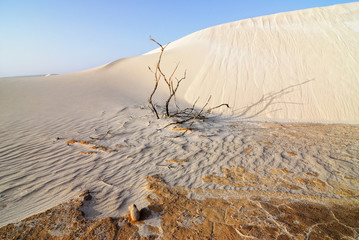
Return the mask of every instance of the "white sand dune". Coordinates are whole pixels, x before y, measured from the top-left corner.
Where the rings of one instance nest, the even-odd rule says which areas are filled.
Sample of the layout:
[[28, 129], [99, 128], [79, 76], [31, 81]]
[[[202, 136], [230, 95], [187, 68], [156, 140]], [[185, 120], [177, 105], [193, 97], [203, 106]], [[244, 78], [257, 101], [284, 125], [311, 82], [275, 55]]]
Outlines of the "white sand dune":
[[[212, 96], [211, 106], [223, 103], [229, 103], [232, 109], [223, 111], [245, 118], [305, 121], [358, 122], [359, 118], [359, 67], [359, 3], [348, 4], [290, 12], [238, 21], [209, 28], [187, 36], [170, 44], [163, 60], [163, 67], [169, 74], [176, 64], [180, 63], [178, 77], [186, 70], [188, 74], [180, 89], [178, 96], [192, 104], [199, 96], [199, 105], [204, 104], [209, 96]], [[106, 98], [107, 104], [121, 105], [140, 101], [144, 103], [152, 87], [152, 76], [146, 67], [155, 65], [158, 49], [145, 55], [119, 60], [98, 68], [78, 73], [53, 76], [47, 78], [17, 79], [1, 80], [1, 101], [2, 107], [10, 106], [4, 113], [17, 112], [16, 107], [31, 109], [35, 108], [39, 110], [51, 109], [54, 103], [68, 109], [76, 102], [86, 103], [86, 107], [102, 102], [98, 98]], [[42, 101], [47, 95], [52, 97], [46, 98], [49, 103]], [[25, 89], [33, 90], [23, 95]]]
[[[359, 118], [359, 17], [359, 3], [349, 4], [284, 13], [244, 20], [212, 27], [189, 35], [173, 43], [168, 47], [172, 49], [169, 54], [174, 55], [173, 59], [178, 58], [193, 75], [189, 78], [190, 83], [184, 95], [187, 101], [192, 102], [200, 96], [202, 105], [206, 100], [206, 96], [212, 95], [212, 99], [215, 104], [226, 102], [232, 106], [230, 112], [243, 117], [305, 121], [329, 121], [358, 122]], [[203, 51], [201, 58], [194, 58], [192, 54], [183, 53], [184, 49], [194, 45]]]
[[[198, 127], [199, 132], [179, 138], [171, 138], [176, 134], [169, 129], [161, 130], [169, 121], [156, 121], [148, 110], [146, 102], [153, 85], [153, 77], [146, 67], [155, 65], [158, 55], [158, 49], [144, 55], [123, 59], [100, 67], [82, 72], [42, 77], [0, 79], [0, 226], [17, 221], [54, 206], [77, 195], [87, 189], [94, 192], [95, 202], [86, 212], [91, 216], [120, 216], [126, 213], [128, 205], [134, 202], [142, 208], [145, 204], [144, 177], [153, 174], [163, 174], [165, 181], [172, 185], [214, 188], [218, 186], [200, 181], [202, 177], [234, 164], [265, 171], [266, 166], [287, 168], [295, 172], [319, 172], [324, 181], [336, 177], [331, 174], [336, 168], [355, 176], [359, 171], [358, 164], [336, 160], [327, 155], [319, 162], [317, 153], [309, 151], [300, 158], [290, 161], [285, 160], [280, 153], [289, 150], [280, 148], [273, 150], [273, 158], [263, 157], [259, 147], [252, 156], [243, 156], [243, 150], [257, 141], [260, 135], [245, 130], [249, 128], [261, 129], [260, 123], [237, 123], [233, 129], [233, 119], [226, 117], [219, 122], [211, 121]], [[209, 28], [192, 34], [170, 44], [163, 60], [165, 72], [170, 71], [179, 62], [178, 76], [187, 69], [187, 77], [178, 93], [178, 99], [191, 104], [199, 97], [199, 105], [203, 105], [211, 94], [211, 106], [229, 102], [231, 110], [220, 110], [241, 119], [260, 119], [296, 121], [359, 122], [359, 2], [341, 5], [284, 13], [244, 20]], [[190, 160], [182, 168], [164, 161], [178, 158]], [[88, 141], [91, 145], [65, 144], [69, 139]], [[90, 146], [105, 146], [117, 152], [93, 150]], [[157, 103], [167, 93], [163, 85], [156, 99]], [[80, 154], [89, 151], [94, 151], [98, 154]], [[298, 148], [304, 148], [305, 142], [298, 144]], [[204, 139], [201, 135], [211, 136]]]

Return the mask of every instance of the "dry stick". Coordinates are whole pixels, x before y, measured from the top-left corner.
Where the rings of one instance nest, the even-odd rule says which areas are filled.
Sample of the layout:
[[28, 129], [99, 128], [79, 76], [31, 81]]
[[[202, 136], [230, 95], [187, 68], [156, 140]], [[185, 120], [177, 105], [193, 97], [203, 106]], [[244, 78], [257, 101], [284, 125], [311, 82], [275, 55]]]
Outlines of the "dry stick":
[[182, 124], [191, 120], [196, 119], [202, 119], [202, 120], [206, 117], [204, 116], [199, 115], [201, 114], [201, 113], [208, 103], [211, 97], [212, 96], [210, 96], [206, 103], [200, 112], [200, 113], [194, 115], [186, 119], [181, 121], [177, 121], [169, 124], [164, 127], [163, 128], [163, 129], [169, 126], [177, 124]]
[[190, 114], [191, 113], [194, 111], [196, 103], [197, 103], [200, 97], [199, 96], [193, 104], [191, 108], [188, 108], [184, 109], [184, 111], [189, 110], [190, 110]]
[[[166, 76], [161, 72], [160, 65], [160, 64], [164, 50], [167, 46], [168, 44], [165, 46], [164, 47], [156, 41], [150, 36], [150, 40], [151, 40], [158, 44], [161, 48], [161, 52], [159, 56], [159, 58], [157, 62], [156, 71], [154, 72], [152, 70], [148, 65], [148, 67], [151, 72], [154, 73], [155, 80], [155, 85], [153, 90], [150, 96], [149, 97], [148, 102], [150, 103], [151, 107], [157, 118], [158, 119], [160, 119], [156, 108], [154, 104], [153, 103], [152, 99], [154, 95], [157, 90], [159, 81], [160, 81], [162, 75], [164, 77]], [[161, 75], [159, 77], [158, 75], [158, 71], [159, 71]]]
[[[208, 104], [209, 100], [210, 102], [211, 97], [212, 96], [210, 96], [207, 101], [206, 103], [198, 114], [196, 114], [186, 119], [181, 121], [177, 121], [169, 124], [164, 127], [163, 128], [163, 129], [169, 126], [177, 124], [182, 124], [191, 120], [196, 119], [204, 119], [205, 117], [206, 116], [201, 116], [201, 114], [204, 109]], [[191, 110], [193, 111], [195, 103], [196, 103], [198, 99], [197, 99], [193, 106], [193, 108]]]
[[179, 65], [179, 64], [178, 62], [172, 73], [169, 79], [169, 83], [173, 83], [172, 78], [177, 69]]
[[[157, 68], [159, 72], [163, 78], [167, 85], [169, 90], [169, 96], [167, 100], [165, 105], [166, 113], [167, 117], [171, 117], [171, 115], [169, 111], [169, 105], [172, 98], [176, 99], [175, 98], [176, 91], [178, 90], [179, 84], [182, 80], [186, 78], [186, 72], [184, 73], [184, 77], [180, 78], [182, 79], [178, 81], [175, 89], [174, 86], [173, 77], [178, 68], [179, 64], [180, 63], [177, 64], [169, 78], [167, 79], [166, 75], [163, 72], [160, 65], [162, 54], [167, 46], [168, 46], [168, 44], [164, 47], [159, 43], [155, 40], [150, 37], [151, 40], [161, 47], [161, 54], [159, 60], [157, 64]], [[176, 103], [175, 103], [177, 107], [178, 107]]]
[[213, 110], [223, 106], [227, 106], [227, 108], [230, 108], [228, 104], [220, 104], [220, 105], [213, 107], [207, 110], [207, 113], [209, 113]]
[[[171, 90], [172, 89], [169, 97], [166, 102], [166, 108], [167, 116], [171, 117], [170, 116], [169, 111], [169, 104], [173, 96], [175, 100], [175, 95], [182, 80], [184, 80], [186, 78], [186, 74], [185, 72], [185, 76], [178, 81], [177, 82], [176, 86], [177, 87], [173, 88], [173, 82], [171, 82], [172, 84]], [[175, 101], [176, 103], [176, 100]], [[177, 104], [176, 105], [177, 107]]]
[[[227, 106], [227, 108], [230, 108], [228, 104], [221, 104], [214, 107], [210, 108], [205, 112], [208, 113], [209, 113], [213, 110], [223, 106]], [[207, 101], [207, 102], [202, 109], [198, 115], [198, 117], [203, 118], [205, 118], [205, 116], [201, 116], [201, 114], [206, 106], [207, 106], [211, 98], [211, 95], [208, 100]]]
[[198, 101], [200, 97], [198, 97], [192, 106], [191, 112], [193, 112], [194, 109], [196, 104]]
[[166, 99], [165, 107], [167, 116], [170, 117], [169, 108], [169, 104], [172, 98], [175, 94], [178, 88], [179, 84], [177, 81], [176, 91], [173, 87], [173, 82], [172, 78], [176, 71], [179, 65], [179, 63], [178, 63], [172, 73], [169, 79], [167, 80], [166, 78], [166, 82], [168, 86], [169, 90], [169, 96], [167, 100]]
[[[177, 117], [176, 116], [180, 117], [186, 114], [187, 116], [191, 114], [194, 111], [196, 103], [198, 102], [199, 98], [199, 96], [193, 104], [191, 108], [186, 108], [181, 111], [180, 111], [173, 115], [173, 117]], [[189, 111], [188, 113], [186, 112]]]
[[151, 106], [151, 111], [152, 109], [155, 114], [157, 118], [157, 119], [161, 119], [160, 118], [156, 109], [152, 101], [152, 98], [156, 91], [158, 86], [158, 81], [156, 81], [155, 84], [153, 91], [150, 96], [148, 100]]
[[189, 127], [190, 128], [187, 128], [185, 132], [184, 132], [178, 137], [184, 136], [187, 132], [188, 131], [189, 131], [193, 124], [193, 122], [192, 122]]
[[207, 101], [205, 105], [203, 107], [198, 114], [198, 115], [200, 118], [201, 114], [206, 106], [207, 106], [212, 96], [210, 94], [210, 96]]
[[165, 49], [168, 45], [168, 44], [163, 47], [160, 43], [155, 40], [150, 36], [150, 40], [156, 43], [161, 48], [161, 52], [158, 60], [156, 68], [156, 73], [158, 69], [158, 71], [163, 78], [167, 85], [169, 89], [169, 98], [166, 102], [166, 113], [167, 117], [170, 117], [169, 110], [169, 104], [170, 100], [172, 97], [171, 84], [172, 84], [171, 80], [178, 67], [178, 63], [171, 75], [169, 79], [167, 79], [167, 78], [163, 72], [162, 73], [161, 67], [160, 65], [162, 56]]
[[[182, 80], [186, 79], [186, 72], [185, 70], [184, 75], [181, 79], [178, 80], [176, 77], [177, 85], [175, 89], [173, 89], [173, 84], [172, 87], [172, 92], [175, 92], [176, 93], [180, 83]], [[177, 113], [178, 113], [180, 109], [178, 105], [177, 104], [177, 99], [175, 94], [174, 93], [173, 97], [175, 105], [177, 109]]]
[[168, 81], [165, 75], [162, 71], [160, 67], [160, 65], [163, 53], [165, 49], [169, 44], [169, 43], [164, 46], [164, 47], [150, 36], [150, 40], [154, 42], [158, 45], [160, 46], [161, 50], [161, 52], [158, 60], [157, 63], [156, 67], [156, 71], [158, 70], [159, 72], [162, 76], [167, 84], [168, 85], [169, 85]]
[[[201, 114], [205, 108], [208, 104], [211, 98], [211, 96], [210, 96], [207, 101], [206, 103], [198, 114], [193, 115], [193, 116], [181, 121], [177, 121], [169, 124], [164, 127], [163, 128], [163, 129], [168, 127], [169, 126], [177, 124], [182, 124], [191, 120], [195, 119], [199, 119], [204, 120], [206, 117], [206, 115], [201, 115]], [[228, 106], [226, 107], [230, 108], [228, 104], [221, 104], [219, 105], [214, 107], [207, 110], [206, 113], [210, 113], [211, 110], [224, 106]], [[193, 105], [192, 108], [186, 108], [192, 111], [190, 113], [194, 110], [195, 105], [199, 98], [197, 98], [197, 99]], [[186, 109], [183, 112], [185, 111]]]
[[[180, 111], [176, 111], [178, 112], [174, 114], [173, 113], [172, 117], [180, 117], [185, 115], [186, 116], [191, 115], [193, 112], [195, 108], [195, 106], [199, 99], [199, 96], [193, 104], [191, 108], [186, 108]], [[177, 102], [176, 105], [178, 109], [179, 110], [179, 107], [177, 106]]]
[[180, 121], [173, 122], [169, 124], [162, 128], [163, 129], [164, 129], [172, 125], [181, 124], [182, 124], [196, 118], [196, 116], [193, 116], [189, 118], [184, 120]]
[[152, 101], [153, 96], [155, 93], [158, 87], [158, 83], [160, 79], [157, 76], [157, 68], [155, 73], [154, 73], [150, 67], [148, 65], [149, 70], [153, 73], [155, 74], [155, 81], [155, 85], [153, 90], [149, 97], [148, 102], [150, 103], [151, 107], [151, 109], [155, 114], [158, 120], [160, 118], [157, 111], [155, 106]]
[[[196, 104], [199, 98], [195, 102], [191, 108], [187, 108], [179, 112], [179, 108], [177, 104], [176, 97], [176, 93], [181, 82], [183, 80], [186, 78], [186, 72], [185, 70], [184, 75], [179, 81], [176, 77], [177, 82], [174, 88], [174, 82], [172, 78], [177, 70], [180, 63], [177, 64], [169, 78], [167, 79], [166, 75], [162, 72], [161, 65], [162, 56], [165, 49], [169, 43], [163, 46], [155, 40], [150, 36], [150, 40], [156, 43], [161, 49], [161, 51], [157, 63], [155, 72], [154, 73], [150, 67], [148, 67], [151, 72], [155, 74], [155, 85], [153, 90], [148, 100], [150, 104], [153, 111], [158, 119], [160, 118], [157, 111], [155, 106], [152, 101], [153, 96], [157, 90], [159, 82], [162, 76], [169, 89], [169, 96], [166, 102], [165, 108], [166, 108], [166, 117], [172, 117], [176, 116], [181, 117], [187, 117], [192, 114], [192, 116], [186, 119], [181, 121], [177, 121], [166, 126], [164, 128], [173, 124], [181, 124], [185, 122], [189, 121], [193, 119], [202, 119], [202, 120], [206, 118], [206, 114], [202, 115], [205, 108], [208, 104], [211, 98], [211, 95], [208, 99], [206, 103], [200, 111], [199, 113], [195, 114], [193, 112]], [[171, 115], [169, 111], [169, 105], [172, 98], [174, 99], [177, 109], [177, 113]], [[211, 108], [206, 111], [207, 114], [213, 110], [222, 106], [227, 106], [229, 109], [229, 104], [221, 104], [212, 108]]]

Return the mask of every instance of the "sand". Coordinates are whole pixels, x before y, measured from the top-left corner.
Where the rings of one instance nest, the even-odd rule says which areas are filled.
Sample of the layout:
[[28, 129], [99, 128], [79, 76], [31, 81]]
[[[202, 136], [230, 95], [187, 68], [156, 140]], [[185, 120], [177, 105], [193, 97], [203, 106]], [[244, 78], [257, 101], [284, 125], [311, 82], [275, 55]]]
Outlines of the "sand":
[[[231, 109], [221, 108], [206, 120], [189, 122], [178, 127], [192, 128], [186, 132], [168, 126], [170, 119], [157, 120], [148, 108], [147, 99], [153, 87], [153, 77], [146, 67], [155, 65], [159, 50], [140, 56], [123, 59], [84, 72], [38, 77], [0, 79], [0, 223], [1, 231], [19, 233], [21, 226], [29, 226], [30, 232], [33, 225], [20, 224], [8, 225], [38, 214], [46, 218], [54, 208], [69, 209], [75, 214], [66, 224], [72, 224], [80, 213], [84, 216], [83, 228], [104, 220], [117, 236], [122, 229], [144, 237], [153, 235], [162, 238], [170, 238], [184, 231], [191, 236], [201, 231], [205, 237], [204, 223], [218, 235], [222, 232], [260, 238], [247, 229], [239, 228], [240, 223], [226, 218], [216, 220], [204, 211], [189, 213], [187, 221], [171, 222], [188, 208], [186, 201], [200, 208], [207, 207], [209, 199], [214, 199], [219, 210], [223, 204], [240, 213], [241, 206], [228, 196], [233, 195], [244, 204], [254, 200], [257, 211], [263, 211], [264, 202], [280, 207], [273, 199], [278, 197], [294, 209], [301, 209], [303, 204], [320, 209], [324, 206], [330, 206], [331, 216], [309, 222], [278, 220], [272, 227], [274, 239], [284, 235], [298, 238], [323, 231], [316, 222], [341, 225], [344, 230], [336, 234], [326, 231], [329, 237], [338, 236], [357, 237], [359, 230], [357, 225], [350, 223], [351, 215], [339, 216], [337, 212], [352, 212], [356, 218], [359, 187], [359, 109], [358, 59], [359, 53], [359, 3], [340, 5], [283, 13], [240, 21], [217, 26], [194, 33], [170, 44], [163, 60], [165, 72], [169, 71], [179, 62], [178, 76], [187, 69], [187, 79], [183, 81], [177, 97], [182, 105], [191, 105], [199, 97], [198, 106], [202, 106], [211, 94], [209, 107], [222, 103], [230, 103]], [[130, 222], [124, 218], [130, 204], [136, 204], [141, 210], [152, 204], [161, 206], [160, 211], [151, 210], [151, 218], [144, 220], [146, 227]], [[78, 211], [78, 196], [87, 189], [93, 197]], [[67, 228], [56, 224], [48, 228], [51, 236], [64, 236], [70, 232], [53, 230]], [[178, 210], [161, 191], [172, 193], [178, 200]], [[161, 86], [155, 100], [158, 105], [166, 94], [165, 86]], [[151, 186], [152, 176], [162, 184]], [[270, 217], [267, 212], [262, 218], [264, 224]], [[178, 233], [170, 232], [177, 226], [182, 230]], [[73, 233], [84, 234], [74, 226]], [[335, 204], [344, 206], [339, 211]], [[158, 196], [150, 200], [147, 195]], [[173, 225], [165, 226], [168, 221]]]

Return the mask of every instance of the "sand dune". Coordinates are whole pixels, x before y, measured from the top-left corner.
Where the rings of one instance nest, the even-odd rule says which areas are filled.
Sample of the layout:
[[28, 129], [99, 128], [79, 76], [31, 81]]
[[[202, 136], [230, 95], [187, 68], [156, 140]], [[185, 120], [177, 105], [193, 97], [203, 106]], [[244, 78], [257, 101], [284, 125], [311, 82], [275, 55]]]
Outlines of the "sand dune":
[[[199, 97], [199, 105], [203, 104], [212, 95], [211, 106], [226, 103], [230, 104], [231, 110], [221, 109], [226, 113], [244, 118], [305, 121], [359, 122], [359, 82], [359, 31], [358, 26], [359, 2], [323, 8], [317, 8], [254, 18], [212, 27], [189, 35], [170, 44], [163, 60], [163, 67], [168, 74], [179, 61], [178, 77], [187, 69], [187, 78], [182, 84], [178, 96], [191, 104]], [[92, 104], [119, 105], [126, 103], [145, 103], [154, 80], [146, 66], [155, 66], [159, 50], [155, 50], [145, 55], [124, 59], [84, 72], [54, 76], [26, 79], [1, 79], [0, 99], [1, 109], [6, 109], [5, 113], [22, 111], [25, 109], [49, 111], [52, 116], [52, 105], [56, 103], [62, 109], [74, 110], [77, 101], [81, 107], [93, 108]], [[16, 107], [22, 108], [17, 111]]]
[[[238, 21], [209, 28], [192, 34], [169, 45], [171, 50], [170, 55], [179, 56], [181, 61], [189, 71], [194, 72], [184, 96], [187, 101], [194, 102], [200, 95], [202, 105], [206, 100], [206, 96], [212, 95], [215, 104], [226, 102], [233, 107], [229, 112], [242, 117], [304, 121], [332, 121], [357, 122], [359, 118], [359, 85], [358, 81], [359, 75], [359, 3], [349, 4], [284, 13]], [[183, 49], [195, 45], [200, 46], [204, 49], [202, 59], [193, 59], [193, 55], [182, 53]], [[199, 68], [192, 69], [192, 64], [200, 60]]]
[[[93, 193], [94, 199], [85, 210], [87, 217], [119, 217], [127, 213], [127, 207], [134, 202], [139, 208], [147, 205], [145, 198], [150, 192], [144, 188], [146, 177], [159, 173], [168, 186], [183, 186], [188, 188], [219, 189], [242, 191], [250, 190], [273, 191], [262, 186], [224, 184], [218, 180], [223, 169], [242, 166], [250, 171], [266, 176], [272, 168], [289, 170], [296, 177], [305, 173], [316, 173], [319, 180], [331, 187], [333, 181], [352, 193], [347, 196], [333, 190], [312, 194], [321, 197], [344, 198], [353, 199], [358, 191], [358, 127], [330, 125], [270, 125], [258, 122], [243, 122], [257, 119], [291, 121], [307, 121], [359, 123], [359, 2], [329, 7], [310, 9], [261, 17], [220, 25], [191, 34], [170, 44], [163, 59], [164, 70], [169, 72], [180, 61], [179, 75], [187, 69], [187, 77], [178, 93], [178, 99], [184, 104], [191, 104], [199, 97], [199, 105], [203, 105], [211, 94], [211, 106], [226, 102], [230, 104], [231, 110], [220, 110], [225, 114], [191, 126], [194, 130], [177, 139], [179, 133], [165, 127], [170, 120], [155, 120], [148, 108], [146, 102], [153, 85], [153, 77], [146, 67], [155, 65], [158, 55], [158, 50], [139, 56], [119, 60], [112, 63], [82, 72], [42, 77], [0, 79], [0, 227], [48, 209], [77, 196], [86, 189]], [[312, 189], [308, 188], [276, 190], [285, 193], [303, 194]], [[162, 85], [155, 100], [158, 104], [167, 91]]]

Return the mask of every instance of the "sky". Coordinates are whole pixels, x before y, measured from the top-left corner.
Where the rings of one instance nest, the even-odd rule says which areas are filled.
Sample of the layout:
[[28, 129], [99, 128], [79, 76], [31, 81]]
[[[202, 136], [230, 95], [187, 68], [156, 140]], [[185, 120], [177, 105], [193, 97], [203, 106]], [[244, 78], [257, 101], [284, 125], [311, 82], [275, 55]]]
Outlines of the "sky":
[[93, 68], [126, 57], [141, 55], [157, 47], [154, 43], [149, 40], [149, 35], [164, 45], [194, 32], [216, 25], [243, 19], [289, 11], [346, 3], [355, 1], [325, 0], [271, 0], [215, 0], [117, 0], [0, 0], [0, 77], [69, 73]]

